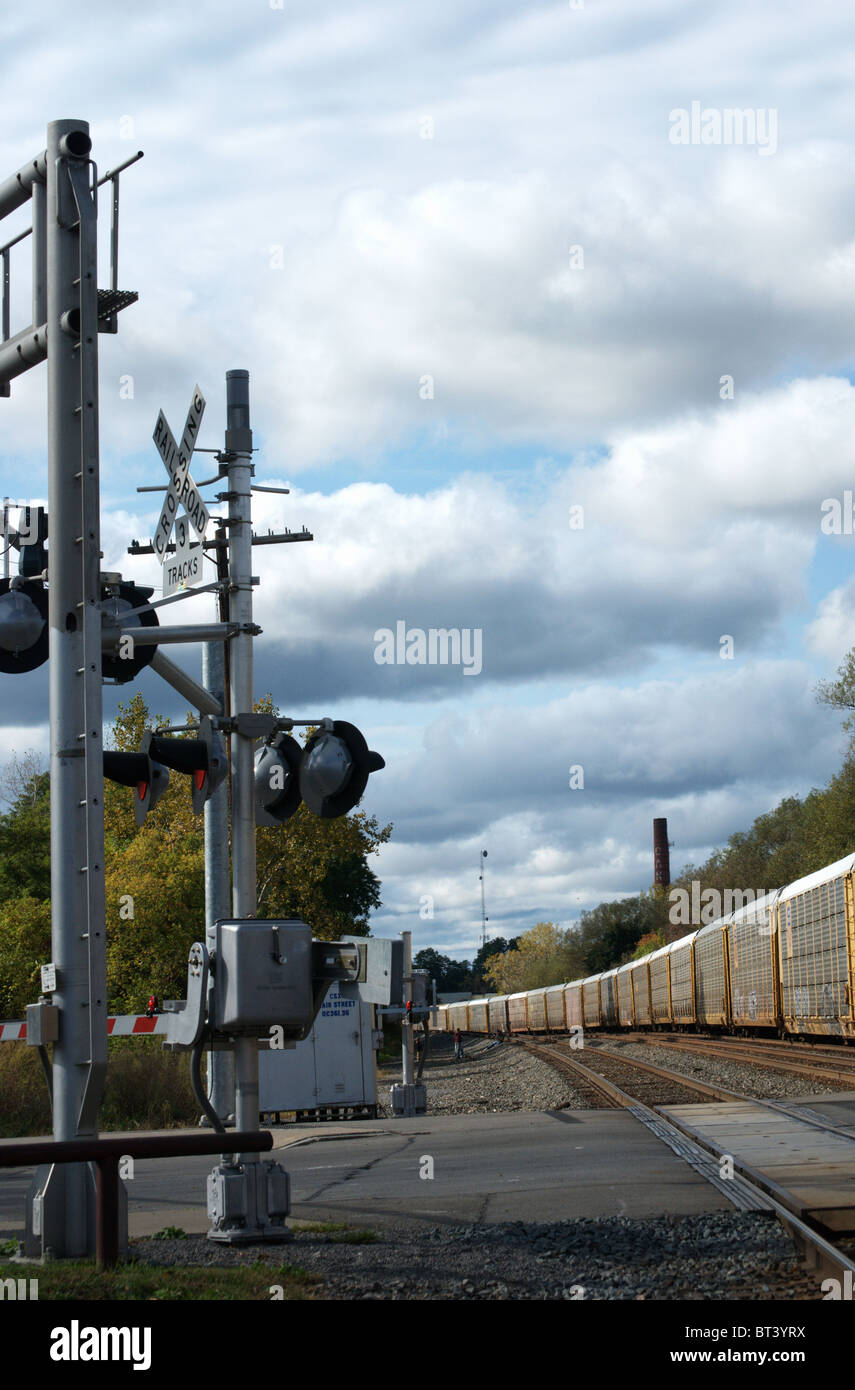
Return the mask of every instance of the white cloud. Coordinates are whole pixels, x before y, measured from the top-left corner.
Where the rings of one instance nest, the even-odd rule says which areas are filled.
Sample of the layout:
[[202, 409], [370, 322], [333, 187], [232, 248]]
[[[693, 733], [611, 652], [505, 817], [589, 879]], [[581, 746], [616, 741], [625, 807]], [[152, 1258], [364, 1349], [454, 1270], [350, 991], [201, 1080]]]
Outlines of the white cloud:
[[834, 589], [819, 602], [816, 616], [806, 629], [806, 641], [810, 650], [837, 666], [846, 654], [855, 644], [855, 578], [842, 586]]

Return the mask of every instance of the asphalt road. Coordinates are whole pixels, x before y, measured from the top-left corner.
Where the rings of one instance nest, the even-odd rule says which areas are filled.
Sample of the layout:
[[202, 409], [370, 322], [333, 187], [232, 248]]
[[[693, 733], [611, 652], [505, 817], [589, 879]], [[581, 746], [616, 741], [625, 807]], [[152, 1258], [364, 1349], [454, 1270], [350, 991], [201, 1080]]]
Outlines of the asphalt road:
[[[335, 1220], [360, 1225], [407, 1221], [430, 1223], [541, 1221], [583, 1217], [624, 1215], [631, 1218], [730, 1210], [727, 1200], [625, 1111], [589, 1111], [439, 1116], [275, 1130], [276, 1157], [291, 1175], [293, 1217], [298, 1220]], [[200, 1157], [137, 1161], [133, 1179], [127, 1182], [130, 1235], [141, 1237], [173, 1224], [190, 1233], [206, 1231], [205, 1180], [214, 1160]], [[0, 1170], [0, 1239], [21, 1234], [25, 1200], [32, 1170]]]

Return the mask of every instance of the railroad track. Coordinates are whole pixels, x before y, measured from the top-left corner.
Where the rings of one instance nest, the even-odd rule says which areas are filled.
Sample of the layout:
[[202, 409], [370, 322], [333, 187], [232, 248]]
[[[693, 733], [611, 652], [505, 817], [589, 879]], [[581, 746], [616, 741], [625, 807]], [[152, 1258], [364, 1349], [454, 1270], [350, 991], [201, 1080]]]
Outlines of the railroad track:
[[[819, 1129], [826, 1129], [855, 1145], [855, 1136], [817, 1116], [811, 1117], [778, 1102], [759, 1100], [701, 1082], [636, 1059], [617, 1058], [599, 1051], [593, 1059], [589, 1049], [584, 1062], [556, 1044], [524, 1041], [522, 1046], [574, 1080], [576, 1085], [597, 1096], [601, 1105], [625, 1108], [739, 1206], [771, 1210], [788, 1231], [807, 1267], [844, 1282], [847, 1274], [855, 1282], [855, 1262], [847, 1251], [855, 1248], [853, 1237], [841, 1237], [836, 1244], [813, 1223], [799, 1216], [792, 1208], [799, 1200], [763, 1174], [725, 1154], [721, 1148], [672, 1115], [663, 1116], [662, 1105], [683, 1104], [681, 1099], [645, 1103], [636, 1092], [649, 1086], [652, 1077], [661, 1092], [663, 1084], [692, 1098], [736, 1100], [784, 1113]], [[726, 1156], [738, 1177], [738, 1188], [733, 1177], [724, 1184], [716, 1165]], [[620, 1070], [629, 1075], [633, 1092], [626, 1091], [614, 1077]], [[709, 1162], [703, 1162], [704, 1151], [718, 1161], [711, 1172]]]
[[617, 1035], [603, 1035], [605, 1040], [623, 1041], [661, 1047], [722, 1060], [748, 1063], [786, 1074], [809, 1077], [837, 1086], [855, 1088], [855, 1058], [841, 1057], [835, 1058], [827, 1053], [808, 1061], [807, 1054], [799, 1053], [792, 1059], [783, 1056], [765, 1043], [750, 1041], [720, 1040], [713, 1038], [695, 1038], [689, 1035], [642, 1034], [630, 1033]]
[[[687, 1077], [680, 1073], [634, 1059], [619, 1058], [598, 1048], [595, 1055], [591, 1049], [586, 1049], [584, 1062], [571, 1055], [569, 1050], [558, 1045], [525, 1041], [524, 1046], [535, 1055], [541, 1056], [559, 1070], [564, 1070], [576, 1082], [585, 1085], [613, 1106], [633, 1104], [639, 1099], [645, 1104], [678, 1104], [695, 1102], [699, 1096], [704, 1100], [724, 1100], [743, 1099], [732, 1091]], [[627, 1082], [635, 1086], [637, 1094], [633, 1096], [622, 1089]]]

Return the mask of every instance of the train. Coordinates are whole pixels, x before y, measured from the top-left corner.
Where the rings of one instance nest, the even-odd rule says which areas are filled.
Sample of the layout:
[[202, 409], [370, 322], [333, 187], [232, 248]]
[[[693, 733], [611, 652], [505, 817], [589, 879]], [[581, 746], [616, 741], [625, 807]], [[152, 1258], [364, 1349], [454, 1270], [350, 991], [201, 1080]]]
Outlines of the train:
[[820, 1036], [848, 1043], [855, 1041], [855, 853], [829, 866], [743, 905], [641, 958], [579, 980], [507, 995], [498, 995], [438, 1006], [432, 1026], [442, 1031], [498, 1034], [577, 1033], [593, 1029], [633, 1029], [705, 1031], [811, 1039]]

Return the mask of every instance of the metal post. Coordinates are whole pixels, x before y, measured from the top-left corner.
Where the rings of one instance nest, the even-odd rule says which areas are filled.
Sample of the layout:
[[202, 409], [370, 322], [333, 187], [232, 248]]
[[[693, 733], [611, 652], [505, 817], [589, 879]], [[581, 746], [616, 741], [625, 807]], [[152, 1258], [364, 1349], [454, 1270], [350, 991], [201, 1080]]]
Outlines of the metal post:
[[[405, 1011], [402, 1021], [402, 1044], [403, 1082], [405, 1086], [412, 1085], [414, 1078], [413, 1045], [413, 1028], [411, 1015]], [[412, 933], [407, 930], [401, 933], [404, 946], [403, 973], [404, 979], [404, 1005], [413, 998], [412, 972]]]
[[[253, 472], [249, 401], [249, 373], [240, 369], [227, 372], [227, 425], [225, 443], [229, 488], [228, 547], [229, 623], [246, 627], [232, 638], [227, 658], [229, 709], [231, 716], [253, 712], [252, 585], [251, 477]], [[257, 1149], [238, 1153], [232, 1164], [215, 1169], [208, 1179], [208, 1211], [213, 1223], [208, 1238], [229, 1243], [289, 1240], [291, 1236], [282, 1220], [288, 1209], [286, 1173], [273, 1162], [260, 1163]], [[255, 918], [257, 910], [255, 823], [254, 751], [252, 735], [231, 733], [232, 916], [238, 919]], [[240, 1132], [259, 1132], [258, 1044], [256, 1038], [238, 1037], [235, 1043], [235, 1125]]]
[[[48, 125], [45, 225], [48, 328], [48, 507], [50, 519], [50, 720], [52, 951], [58, 977], [54, 1001], [60, 1007], [61, 1027], [53, 1058], [53, 1133], [57, 1141], [97, 1135], [97, 1119], [107, 1062], [106, 949], [105, 944], [99, 509], [96, 205], [90, 178], [88, 123], [64, 119]], [[88, 1166], [77, 1163], [36, 1173], [29, 1208], [28, 1246], [67, 1257], [94, 1251], [94, 1194]]]
[[119, 1195], [118, 1160], [114, 1155], [96, 1160], [96, 1259], [99, 1267], [110, 1267], [117, 1263], [119, 1255]]
[[485, 902], [485, 862], [487, 855], [487, 851], [482, 849], [480, 856], [481, 909], [482, 919], [482, 934], [481, 945], [482, 951], [486, 944], [486, 926], [487, 920]]
[[[236, 369], [227, 373], [227, 413], [226, 450], [230, 457], [228, 465], [229, 493], [229, 621], [235, 623], [252, 624], [251, 480], [253, 471], [249, 400], [249, 372]], [[252, 739], [234, 732], [231, 739], [232, 837], [232, 910], [235, 918], [255, 918], [257, 907], [253, 744]], [[236, 1084], [235, 1123], [240, 1131], [258, 1130], [258, 1063], [256, 1039], [240, 1038], [235, 1049]], [[235, 714], [253, 710], [253, 638], [246, 631], [232, 640], [230, 656], [230, 710]], [[257, 1157], [241, 1156], [239, 1162], [257, 1162]]]
[[[209, 952], [214, 953], [216, 946], [215, 924], [218, 920], [228, 918], [230, 910], [228, 787], [224, 781], [204, 805], [205, 894], [206, 908], [206, 941]], [[208, 1054], [208, 1095], [215, 1112], [224, 1121], [235, 1118], [235, 1079], [234, 1058], [231, 1052], [210, 1050]], [[204, 643], [202, 650], [202, 684], [225, 711], [225, 652], [223, 643]]]
[[32, 328], [37, 328], [47, 321], [46, 245], [46, 183], [35, 181], [32, 186]]

